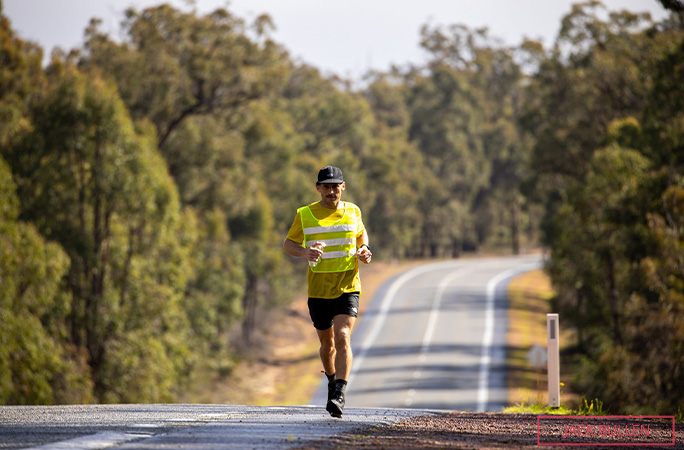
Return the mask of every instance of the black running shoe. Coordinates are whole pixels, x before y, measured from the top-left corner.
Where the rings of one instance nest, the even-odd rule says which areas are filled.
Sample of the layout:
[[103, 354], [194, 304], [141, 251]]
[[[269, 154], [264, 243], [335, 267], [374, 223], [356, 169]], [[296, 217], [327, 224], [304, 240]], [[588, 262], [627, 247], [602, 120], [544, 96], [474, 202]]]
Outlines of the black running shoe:
[[326, 409], [332, 417], [338, 418], [342, 418], [343, 409], [345, 405], [345, 398], [343, 390], [338, 387], [333, 394], [332, 398], [327, 402]]

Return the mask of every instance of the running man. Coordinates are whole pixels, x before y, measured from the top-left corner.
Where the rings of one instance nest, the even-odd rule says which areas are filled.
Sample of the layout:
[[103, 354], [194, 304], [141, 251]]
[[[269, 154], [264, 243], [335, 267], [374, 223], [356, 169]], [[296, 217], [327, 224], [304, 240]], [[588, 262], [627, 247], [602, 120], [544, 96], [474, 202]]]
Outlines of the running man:
[[335, 166], [327, 166], [319, 171], [316, 188], [322, 199], [299, 209], [283, 245], [284, 252], [292, 256], [309, 260], [308, 280], [308, 304], [310, 315], [320, 341], [320, 356], [328, 383], [328, 398], [326, 409], [333, 417], [341, 418], [345, 402], [345, 392], [352, 362], [351, 333], [358, 314], [359, 300], [361, 289], [358, 260], [369, 265], [372, 255], [368, 243], [368, 235], [363, 224], [359, 207], [352, 203], [340, 201], [345, 187], [342, 171]]

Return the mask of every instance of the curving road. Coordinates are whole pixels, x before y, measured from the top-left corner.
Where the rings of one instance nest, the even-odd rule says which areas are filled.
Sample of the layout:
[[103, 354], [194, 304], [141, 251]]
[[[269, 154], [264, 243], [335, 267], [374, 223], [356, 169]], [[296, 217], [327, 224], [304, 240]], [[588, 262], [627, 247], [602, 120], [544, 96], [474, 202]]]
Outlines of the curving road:
[[439, 410], [499, 410], [506, 400], [504, 369], [506, 321], [505, 287], [511, 277], [540, 266], [541, 258], [537, 256], [458, 260], [424, 265], [399, 274], [381, 287], [358, 323], [353, 342], [356, 356], [343, 419], [333, 419], [324, 410], [326, 390], [323, 383], [312, 403], [318, 406], [260, 407], [225, 405], [98, 405], [76, 406], [0, 406], [0, 449], [85, 450], [108, 448], [152, 450], [174, 448], [186, 450], [207, 449], [285, 449], [311, 444], [329, 436], [373, 426], [395, 423], [411, 417], [435, 414]]
[[[499, 411], [506, 404], [507, 396], [505, 385], [505, 354], [507, 323], [506, 285], [514, 276], [542, 266], [541, 255], [453, 260], [419, 266], [398, 275], [387, 282], [380, 288], [359, 321], [354, 334], [353, 348], [355, 357], [347, 391], [347, 406], [358, 407], [416, 408], [473, 411]], [[326, 391], [323, 383], [312, 400], [312, 404], [324, 404]]]

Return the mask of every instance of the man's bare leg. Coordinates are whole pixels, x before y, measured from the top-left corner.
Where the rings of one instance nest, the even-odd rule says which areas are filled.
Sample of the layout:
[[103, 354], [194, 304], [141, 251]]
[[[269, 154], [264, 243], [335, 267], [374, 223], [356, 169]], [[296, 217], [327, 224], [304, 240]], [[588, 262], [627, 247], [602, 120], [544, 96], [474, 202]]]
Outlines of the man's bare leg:
[[319, 351], [320, 356], [326, 375], [333, 375], [336, 373], [335, 368], [336, 351], [334, 343], [334, 326], [326, 330], [316, 330], [321, 344]]
[[333, 336], [336, 356], [335, 357], [335, 371], [337, 379], [348, 380], [351, 370], [353, 358], [351, 344], [351, 334], [356, 318], [348, 315], [336, 315], [333, 320]]
[[320, 343], [319, 353], [328, 381], [328, 403], [325, 408], [335, 417], [341, 417], [344, 406], [344, 392], [346, 388], [347, 380], [350, 374], [353, 356], [351, 346], [351, 334], [356, 318], [348, 315], [338, 315], [333, 318], [333, 326], [325, 330], [317, 330]]
[[351, 371], [351, 367], [353, 356], [350, 342], [351, 334], [356, 318], [348, 315], [336, 315], [333, 320], [333, 326], [325, 330], [316, 330], [319, 338], [320, 344], [319, 354], [326, 374], [331, 375], [335, 374], [338, 379], [347, 380]]
[[347, 385], [347, 380], [350, 374], [352, 361], [352, 351], [350, 342], [351, 338], [351, 332], [356, 319], [348, 315], [336, 315], [333, 320], [333, 331], [332, 335], [335, 351], [334, 364], [336, 375], [336, 379], [333, 387], [331, 378], [329, 381], [329, 399], [326, 406], [326, 410], [334, 417], [341, 418], [345, 404], [345, 392]]

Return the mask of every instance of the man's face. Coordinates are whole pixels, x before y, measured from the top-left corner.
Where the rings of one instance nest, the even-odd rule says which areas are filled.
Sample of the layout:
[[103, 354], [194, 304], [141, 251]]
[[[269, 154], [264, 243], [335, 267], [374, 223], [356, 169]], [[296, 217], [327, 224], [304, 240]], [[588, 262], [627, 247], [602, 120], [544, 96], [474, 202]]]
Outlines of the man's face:
[[321, 202], [322, 206], [329, 208], [337, 208], [341, 198], [342, 193], [345, 189], [345, 183], [338, 184], [334, 183], [322, 183], [316, 185], [316, 190], [320, 193], [321, 197]]

